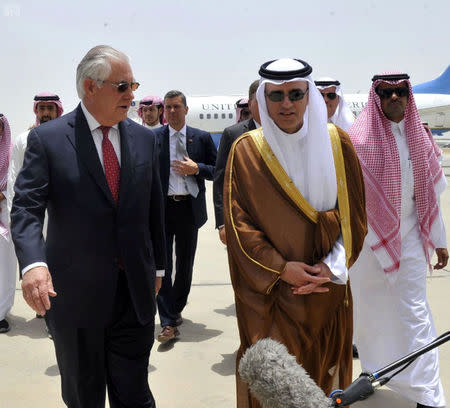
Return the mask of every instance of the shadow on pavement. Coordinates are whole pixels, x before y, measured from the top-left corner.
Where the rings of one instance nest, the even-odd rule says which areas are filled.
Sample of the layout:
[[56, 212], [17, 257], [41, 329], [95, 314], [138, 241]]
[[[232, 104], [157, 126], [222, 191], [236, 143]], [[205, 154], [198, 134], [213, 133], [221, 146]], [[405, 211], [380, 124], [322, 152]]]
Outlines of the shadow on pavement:
[[55, 377], [60, 375], [60, 373], [57, 364], [54, 365], [49, 367], [48, 367], [45, 372], [45, 375], [52, 377]]
[[235, 305], [234, 303], [223, 309], [214, 309], [214, 312], [218, 313], [228, 317], [231, 316], [236, 316], [236, 312]]
[[32, 339], [39, 339], [48, 337], [47, 333], [45, 329], [45, 320], [35, 318], [28, 320], [22, 317], [11, 314], [10, 313], [7, 317], [11, 327], [10, 331], [6, 333], [6, 336], [12, 337], [19, 336], [24, 336], [28, 337]]
[[231, 354], [221, 354], [222, 358], [222, 362], [212, 365], [211, 370], [222, 376], [228, 376], [235, 375], [236, 359], [237, 351]]

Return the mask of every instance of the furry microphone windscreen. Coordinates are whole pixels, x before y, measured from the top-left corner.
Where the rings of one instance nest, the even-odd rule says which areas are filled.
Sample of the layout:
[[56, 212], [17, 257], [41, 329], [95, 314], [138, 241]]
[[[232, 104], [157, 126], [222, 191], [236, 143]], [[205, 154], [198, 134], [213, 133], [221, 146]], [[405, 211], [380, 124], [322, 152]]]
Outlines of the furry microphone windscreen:
[[335, 406], [331, 399], [327, 398], [324, 393], [297, 362], [295, 357], [290, 355], [286, 347], [273, 339], [267, 338], [260, 340], [246, 351], [239, 364], [239, 373], [243, 380], [247, 382], [252, 393], [265, 408], [327, 408]]

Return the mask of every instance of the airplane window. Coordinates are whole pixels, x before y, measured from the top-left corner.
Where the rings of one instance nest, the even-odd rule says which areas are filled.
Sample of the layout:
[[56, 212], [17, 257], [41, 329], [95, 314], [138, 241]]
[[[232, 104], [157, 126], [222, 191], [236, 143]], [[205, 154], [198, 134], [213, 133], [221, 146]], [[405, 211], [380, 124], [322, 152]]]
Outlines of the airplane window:
[[233, 118], [233, 114], [231, 112], [229, 115], [229, 119], [232, 119]]
[[203, 114], [199, 114], [199, 118], [202, 119], [204, 118], [204, 115]]
[[214, 119], [218, 119], [218, 114], [214, 114]]
[[222, 113], [221, 117], [222, 115], [222, 119], [226, 119], [226, 114]]
[[211, 114], [207, 114], [206, 117], [207, 119], [211, 119]]

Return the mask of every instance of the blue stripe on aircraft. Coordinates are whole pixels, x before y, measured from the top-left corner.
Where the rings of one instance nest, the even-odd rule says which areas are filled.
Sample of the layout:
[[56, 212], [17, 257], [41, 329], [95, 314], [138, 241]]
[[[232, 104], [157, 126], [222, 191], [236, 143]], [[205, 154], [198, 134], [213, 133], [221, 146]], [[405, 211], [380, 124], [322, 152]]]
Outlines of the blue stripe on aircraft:
[[416, 93], [444, 94], [450, 94], [450, 64], [445, 71], [437, 78], [433, 80], [413, 86], [413, 92]]
[[220, 141], [220, 139], [222, 135], [222, 133], [216, 132], [211, 132], [211, 136], [216, 147], [218, 149]]

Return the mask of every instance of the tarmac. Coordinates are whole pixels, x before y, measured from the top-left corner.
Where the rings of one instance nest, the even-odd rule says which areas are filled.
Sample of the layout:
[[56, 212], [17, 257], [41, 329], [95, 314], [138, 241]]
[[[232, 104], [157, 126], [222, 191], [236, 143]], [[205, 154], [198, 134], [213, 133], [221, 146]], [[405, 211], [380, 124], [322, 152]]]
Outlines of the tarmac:
[[[184, 322], [180, 328], [180, 337], [175, 341], [164, 344], [155, 341], [150, 357], [149, 382], [159, 408], [232, 408], [236, 406], [235, 393], [235, 357], [239, 343], [235, 312], [233, 292], [229, 276], [226, 249], [220, 242], [214, 226], [214, 214], [212, 204], [212, 183], [207, 182], [207, 194], [209, 221], [200, 231], [192, 287], [188, 304], [183, 313]], [[9, 333], [0, 334], [0, 408], [64, 408], [60, 393], [60, 379], [52, 342], [47, 336], [43, 319], [36, 319], [35, 314], [23, 300], [19, 282], [17, 282], [15, 303], [8, 318], [12, 327]], [[428, 299], [432, 310], [438, 335], [450, 330], [450, 265], [444, 270], [433, 273], [433, 277], [427, 277]], [[370, 407], [415, 408], [415, 403], [404, 399], [383, 386], [366, 401], [355, 403], [354, 407]], [[441, 378], [448, 402], [450, 400], [450, 342], [439, 347]], [[447, 228], [447, 237], [450, 244], [450, 186], [440, 199]], [[443, 165], [448, 181], [450, 176], [450, 152], [446, 148]], [[360, 372], [359, 360], [355, 359], [353, 372], [356, 379]], [[155, 335], [160, 331], [158, 324]]]

